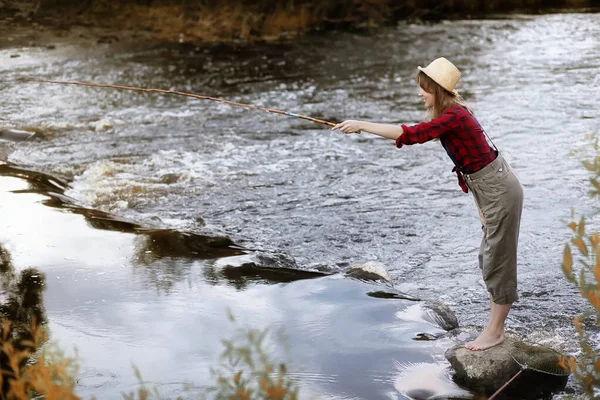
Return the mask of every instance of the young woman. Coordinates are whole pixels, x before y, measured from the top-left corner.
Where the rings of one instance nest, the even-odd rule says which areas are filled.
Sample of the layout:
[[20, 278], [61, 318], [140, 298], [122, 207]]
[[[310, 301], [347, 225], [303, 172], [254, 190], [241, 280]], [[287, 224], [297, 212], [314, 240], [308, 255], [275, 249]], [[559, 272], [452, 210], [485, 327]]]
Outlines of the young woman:
[[479, 252], [479, 263], [485, 283], [490, 295], [490, 315], [487, 327], [474, 341], [464, 344], [469, 350], [484, 350], [504, 342], [504, 324], [513, 302], [517, 301], [517, 247], [523, 200], [523, 188], [510, 166], [498, 151], [490, 146], [482, 128], [455, 89], [461, 73], [450, 61], [442, 57], [433, 61], [425, 68], [418, 67], [417, 81], [420, 87], [419, 92], [431, 121], [412, 126], [380, 124], [365, 121], [347, 120], [331, 128], [347, 134], [364, 131], [386, 138], [395, 140], [397, 148], [438, 139], [455, 165], [453, 172], [457, 173], [459, 185], [465, 193], [472, 192], [482, 221], [483, 236]]

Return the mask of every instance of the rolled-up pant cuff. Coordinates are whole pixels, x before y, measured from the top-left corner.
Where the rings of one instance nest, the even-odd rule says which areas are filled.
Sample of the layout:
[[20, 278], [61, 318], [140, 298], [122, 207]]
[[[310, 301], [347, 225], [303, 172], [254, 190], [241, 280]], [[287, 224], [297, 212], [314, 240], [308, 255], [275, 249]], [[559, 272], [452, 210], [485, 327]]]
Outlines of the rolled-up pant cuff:
[[502, 305], [511, 304], [518, 301], [519, 298], [516, 289], [513, 291], [511, 291], [507, 293], [496, 294], [490, 293], [493, 302], [496, 304]]

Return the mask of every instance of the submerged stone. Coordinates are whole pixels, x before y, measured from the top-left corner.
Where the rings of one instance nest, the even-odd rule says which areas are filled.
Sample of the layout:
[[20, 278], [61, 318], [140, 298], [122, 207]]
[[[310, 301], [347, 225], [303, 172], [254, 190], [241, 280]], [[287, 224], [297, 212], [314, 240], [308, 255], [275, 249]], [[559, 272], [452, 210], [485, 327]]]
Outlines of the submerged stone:
[[0, 140], [14, 142], [18, 142], [27, 140], [31, 138], [36, 134], [33, 132], [22, 130], [4, 128], [0, 128]]
[[11, 152], [11, 149], [9, 148], [9, 144], [4, 142], [0, 141], [0, 162], [6, 162]]
[[299, 268], [294, 258], [290, 255], [284, 253], [278, 252], [259, 252], [254, 255], [254, 260], [257, 265], [264, 268], [278, 268], [299, 269]]
[[215, 271], [213, 271], [212, 278], [216, 281], [225, 279], [239, 288], [245, 287], [251, 281], [258, 281], [266, 283], [281, 283], [307, 279], [319, 278], [329, 275], [322, 272], [311, 270], [305, 270], [300, 268], [293, 257], [284, 253], [276, 253], [259, 252], [255, 253], [223, 258], [215, 262]]
[[490, 396], [522, 370], [518, 377], [504, 389], [498, 399], [538, 399], [556, 392], [564, 390], [569, 374], [559, 366], [560, 354], [551, 349], [537, 345], [531, 345], [510, 337], [502, 344], [483, 351], [472, 351], [467, 349], [462, 345], [457, 345], [446, 351], [445, 355], [455, 371], [454, 380], [460, 385], [472, 391]]
[[395, 288], [387, 286], [381, 290], [377, 290], [367, 293], [369, 297], [392, 299], [401, 299], [413, 301], [421, 301], [421, 299], [412, 295], [402, 292]]

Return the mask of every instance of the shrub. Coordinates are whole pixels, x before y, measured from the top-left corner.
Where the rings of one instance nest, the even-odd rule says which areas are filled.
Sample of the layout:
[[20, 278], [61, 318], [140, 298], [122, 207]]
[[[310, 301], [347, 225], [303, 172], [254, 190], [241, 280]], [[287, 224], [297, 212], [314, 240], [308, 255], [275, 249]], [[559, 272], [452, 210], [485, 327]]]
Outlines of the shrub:
[[[598, 317], [600, 313], [600, 234], [594, 231], [589, 233], [586, 229], [585, 217], [581, 217], [577, 222], [572, 213], [572, 221], [568, 224], [573, 233], [572, 239], [565, 246], [562, 267], [566, 279], [578, 287], [580, 293], [592, 308], [574, 319], [574, 323], [580, 344], [581, 350], [578, 355], [568, 357], [564, 362], [570, 369], [585, 394], [590, 398], [596, 398], [600, 393], [600, 354], [591, 345], [589, 335], [585, 328], [584, 322], [588, 316], [595, 317], [595, 324], [598, 325]], [[592, 188], [590, 192], [591, 197], [600, 197], [600, 155], [598, 139], [595, 135], [592, 139], [592, 145], [595, 155], [592, 159], [583, 162], [584, 167], [591, 172], [590, 183]], [[572, 248], [576, 249], [577, 253], [576, 259], [574, 260]], [[574, 271], [576, 264], [580, 266], [578, 274]]]

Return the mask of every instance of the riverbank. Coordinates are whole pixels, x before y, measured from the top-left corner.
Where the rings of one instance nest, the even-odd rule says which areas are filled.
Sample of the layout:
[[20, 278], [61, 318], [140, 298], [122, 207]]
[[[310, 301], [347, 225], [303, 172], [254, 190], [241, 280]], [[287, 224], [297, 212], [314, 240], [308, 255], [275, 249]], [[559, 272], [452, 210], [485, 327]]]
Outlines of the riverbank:
[[77, 35], [84, 40], [89, 37], [94, 37], [98, 43], [109, 43], [127, 39], [198, 43], [247, 42], [286, 39], [317, 31], [338, 30], [363, 31], [394, 24], [400, 21], [438, 21], [446, 19], [460, 19], [493, 17], [498, 13], [523, 13], [582, 12], [591, 11], [600, 6], [596, 0], [557, 0], [553, 1], [531, 0], [526, 1], [502, 0], [491, 2], [480, 2], [471, 0], [418, 2], [393, 0], [361, 1], [347, 2], [336, 0], [321, 2], [314, 0], [295, 1], [275, 6], [266, 1], [248, 2], [241, 0], [211, 4], [202, 0], [188, 1], [149, 1], [112, 2], [99, 0], [82, 3], [68, 0], [59, 0], [43, 2], [2, 0], [0, 4], [0, 19], [5, 26], [20, 24], [29, 25], [40, 30], [50, 28], [59, 29], [63, 36]]

